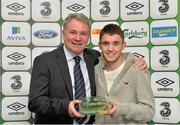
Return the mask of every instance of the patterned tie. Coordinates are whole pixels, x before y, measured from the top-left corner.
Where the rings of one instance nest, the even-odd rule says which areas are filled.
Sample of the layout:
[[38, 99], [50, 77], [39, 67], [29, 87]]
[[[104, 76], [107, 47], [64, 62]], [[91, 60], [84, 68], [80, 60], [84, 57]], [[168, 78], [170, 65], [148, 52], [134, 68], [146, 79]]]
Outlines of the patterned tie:
[[[80, 59], [82, 59], [78, 56], [76, 56], [73, 58], [75, 61], [74, 71], [74, 75], [75, 91], [75, 99], [79, 99], [85, 97], [86, 97], [86, 93], [84, 80], [83, 75], [81, 71], [80, 64]], [[78, 124], [82, 124], [84, 122], [85, 118], [75, 118], [75, 119]], [[79, 110], [79, 106], [77, 104], [76, 109]]]

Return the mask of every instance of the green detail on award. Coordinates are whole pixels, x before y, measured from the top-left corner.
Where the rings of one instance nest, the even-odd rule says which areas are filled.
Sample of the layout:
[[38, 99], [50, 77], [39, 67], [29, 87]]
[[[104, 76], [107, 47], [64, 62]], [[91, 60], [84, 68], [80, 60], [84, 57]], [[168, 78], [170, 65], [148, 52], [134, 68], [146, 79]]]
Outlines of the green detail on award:
[[89, 115], [93, 115], [98, 113], [104, 115], [108, 113], [109, 109], [108, 103], [106, 99], [101, 97], [92, 97], [88, 98], [82, 98], [80, 104], [80, 111], [82, 114]]

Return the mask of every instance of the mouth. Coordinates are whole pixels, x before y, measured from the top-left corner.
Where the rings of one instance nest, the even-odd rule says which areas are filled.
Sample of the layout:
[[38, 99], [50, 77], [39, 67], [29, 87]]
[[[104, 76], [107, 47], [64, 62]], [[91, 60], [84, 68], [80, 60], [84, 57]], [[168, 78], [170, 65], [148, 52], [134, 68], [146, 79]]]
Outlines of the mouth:
[[77, 46], [82, 45], [84, 44], [82, 43], [80, 43], [72, 42], [73, 45], [79, 45]]
[[105, 53], [109, 56], [114, 56], [116, 54], [114, 53]]

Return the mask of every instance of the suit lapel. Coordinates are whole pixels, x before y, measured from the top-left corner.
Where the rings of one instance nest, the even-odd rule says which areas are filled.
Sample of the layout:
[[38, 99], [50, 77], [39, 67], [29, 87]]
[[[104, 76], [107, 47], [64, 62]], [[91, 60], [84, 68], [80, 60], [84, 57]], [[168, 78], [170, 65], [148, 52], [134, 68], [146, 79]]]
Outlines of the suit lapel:
[[[72, 81], [71, 80], [70, 73], [69, 71], [67, 62], [63, 48], [63, 45], [61, 45], [58, 50], [57, 53], [57, 62], [63, 75], [64, 80], [69, 94], [70, 98], [73, 99]], [[86, 64], [88, 72], [90, 83], [91, 91], [91, 95], [94, 96], [95, 96], [95, 85], [94, 70], [94, 60], [93, 62], [92, 57], [89, 57], [91, 56], [87, 54], [85, 50], [84, 52], [84, 57]]]
[[58, 50], [57, 57], [57, 59], [58, 57], [57, 62], [63, 75], [64, 80], [70, 97], [72, 100], [73, 98], [72, 83], [69, 70], [68, 67], [67, 61], [65, 55], [63, 48], [63, 46], [62, 44]]
[[88, 72], [90, 83], [91, 91], [91, 95], [94, 96], [95, 96], [95, 82], [94, 78], [95, 80], [94, 75], [94, 63], [92, 59], [92, 57], [90, 57], [84, 50], [84, 57], [86, 64]]

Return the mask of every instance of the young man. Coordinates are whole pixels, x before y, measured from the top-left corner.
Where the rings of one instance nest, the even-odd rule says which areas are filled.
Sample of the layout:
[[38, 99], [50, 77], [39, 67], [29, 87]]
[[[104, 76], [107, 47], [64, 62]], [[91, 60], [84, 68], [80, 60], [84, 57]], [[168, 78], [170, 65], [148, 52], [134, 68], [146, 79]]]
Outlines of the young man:
[[[75, 104], [80, 103], [76, 99], [76, 94], [75, 85], [76, 81], [74, 71], [75, 61], [74, 57], [79, 55], [80, 67], [83, 75], [84, 81], [83, 83], [86, 94], [85, 97], [95, 96], [95, 88], [94, 67], [98, 62], [98, 56], [100, 56], [100, 53], [94, 50], [86, 48], [89, 39], [90, 33], [90, 24], [88, 18], [82, 14], [78, 13], [73, 13], [75, 14], [71, 14], [65, 19], [63, 27], [63, 36], [64, 44], [60, 45], [60, 47], [56, 49], [51, 52], [41, 55], [35, 58], [33, 66], [31, 80], [29, 96], [29, 102], [28, 106], [29, 110], [35, 113], [35, 124], [82, 124], [77, 122], [77, 117], [81, 117], [80, 113], [75, 110]], [[134, 67], [140, 67], [139, 69], [146, 69], [147, 66], [142, 59], [139, 59]], [[87, 117], [82, 123], [93, 123], [94, 119], [93, 117]]]
[[98, 114], [95, 119], [97, 124], [141, 124], [145, 123], [149, 121], [153, 118], [155, 111], [154, 96], [151, 87], [150, 80], [150, 76], [148, 72], [145, 73], [136, 69], [132, 67], [134, 63], [134, 59], [131, 54], [127, 53], [122, 53], [122, 50], [125, 48], [126, 44], [124, 40], [124, 36], [122, 30], [118, 25], [114, 24], [109, 24], [104, 27], [100, 33], [99, 39], [100, 39], [99, 43], [99, 47], [102, 51], [102, 55], [100, 58], [99, 63], [95, 68], [96, 88], [97, 96], [101, 96], [106, 98], [110, 101], [112, 105], [112, 109], [110, 110], [109, 115], [103, 116]]

